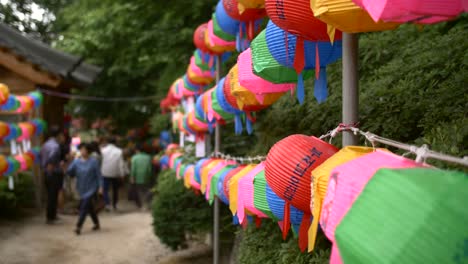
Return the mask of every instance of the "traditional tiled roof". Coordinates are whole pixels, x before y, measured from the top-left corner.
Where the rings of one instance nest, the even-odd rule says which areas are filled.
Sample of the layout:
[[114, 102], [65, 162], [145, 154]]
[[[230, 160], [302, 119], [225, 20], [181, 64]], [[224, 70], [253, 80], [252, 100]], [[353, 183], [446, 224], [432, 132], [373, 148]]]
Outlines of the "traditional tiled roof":
[[88, 86], [92, 84], [98, 76], [102, 69], [99, 67], [89, 64], [83, 62], [83, 58], [79, 57], [54, 49], [42, 42], [27, 36], [0, 22], [0, 47], [6, 48], [16, 55], [23, 57], [26, 61], [37, 66], [41, 69], [59, 76], [80, 86]]

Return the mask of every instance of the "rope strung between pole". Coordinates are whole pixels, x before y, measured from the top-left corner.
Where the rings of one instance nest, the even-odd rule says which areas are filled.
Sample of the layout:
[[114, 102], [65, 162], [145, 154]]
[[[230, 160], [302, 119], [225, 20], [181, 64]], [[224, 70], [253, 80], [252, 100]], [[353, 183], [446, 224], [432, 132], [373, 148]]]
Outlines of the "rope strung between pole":
[[417, 146], [403, 143], [390, 139], [385, 138], [377, 135], [370, 132], [365, 132], [361, 130], [353, 125], [340, 124], [338, 127], [321, 136], [320, 139], [324, 139], [330, 136], [330, 141], [339, 133], [343, 131], [352, 131], [355, 135], [359, 134], [365, 137], [372, 145], [375, 149], [375, 143], [380, 143], [407, 151], [416, 155], [416, 162], [423, 162], [428, 158], [435, 159], [448, 162], [455, 163], [468, 167], [468, 155], [462, 158], [456, 157], [441, 153], [430, 150], [427, 145]]
[[39, 89], [42, 93], [51, 96], [69, 99], [79, 100], [86, 101], [110, 102], [127, 102], [146, 101], [150, 101], [158, 99], [158, 97], [156, 96], [134, 97], [99, 97], [93, 96], [75, 95], [67, 93], [64, 93], [52, 91], [44, 89]]
[[266, 156], [262, 156], [246, 157], [237, 157], [226, 154], [219, 152], [213, 152], [210, 156], [213, 158], [217, 158], [224, 159], [230, 161], [235, 161], [242, 164], [246, 163], [251, 164], [257, 162], [261, 162], [266, 160]]

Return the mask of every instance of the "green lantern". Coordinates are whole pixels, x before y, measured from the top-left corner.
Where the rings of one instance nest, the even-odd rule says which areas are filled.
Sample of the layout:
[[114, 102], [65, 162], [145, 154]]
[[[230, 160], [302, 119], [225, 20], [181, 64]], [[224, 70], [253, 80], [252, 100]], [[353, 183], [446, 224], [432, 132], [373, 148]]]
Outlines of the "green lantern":
[[266, 215], [272, 219], [276, 219], [276, 218], [272, 212], [268, 204], [266, 194], [266, 188], [267, 184], [265, 176], [265, 170], [261, 170], [257, 175], [255, 175], [253, 183], [254, 187], [254, 204], [255, 208], [266, 214]]
[[[256, 75], [268, 81], [275, 83], [296, 83], [298, 80], [298, 75], [293, 68], [288, 68], [278, 63], [269, 52], [266, 41], [265, 30], [263, 30], [251, 43], [252, 56], [253, 70]], [[309, 78], [313, 75], [314, 71], [312, 70], [304, 70], [303, 73], [304, 80]]]
[[468, 212], [467, 208], [468, 196], [468, 175], [462, 172], [446, 171], [429, 168], [414, 168], [410, 169], [381, 169], [371, 179], [335, 231], [336, 240], [343, 263], [397, 263], [401, 264], [426, 263], [468, 263]]

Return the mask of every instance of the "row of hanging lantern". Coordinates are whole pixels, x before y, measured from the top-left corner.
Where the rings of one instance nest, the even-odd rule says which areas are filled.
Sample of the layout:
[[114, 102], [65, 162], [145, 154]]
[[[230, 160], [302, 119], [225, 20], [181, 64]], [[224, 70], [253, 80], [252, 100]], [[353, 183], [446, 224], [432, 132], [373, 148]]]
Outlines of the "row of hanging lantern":
[[0, 155], [0, 178], [5, 175], [10, 175], [14, 174], [18, 172], [25, 171], [32, 168], [33, 164], [37, 164], [39, 162], [40, 148], [33, 148], [26, 152], [17, 154], [13, 156], [5, 157], [7, 156]]
[[7, 85], [0, 83], [0, 111], [12, 111], [18, 113], [27, 113], [34, 109], [37, 109], [43, 102], [43, 94], [37, 91], [31, 92], [25, 95], [15, 95], [11, 94]]
[[[162, 167], [173, 169], [186, 186], [200, 192], [210, 203], [217, 197], [230, 208], [235, 223], [244, 226], [250, 223], [260, 224], [263, 217], [277, 220], [285, 238], [291, 227], [298, 238], [301, 250], [314, 249], [318, 226], [333, 243], [331, 263], [377, 263], [385, 255], [390, 262], [411, 263], [414, 258], [429, 262], [435, 259], [440, 263], [450, 262], [455, 256], [464, 259], [463, 242], [467, 235], [464, 221], [468, 215], [462, 203], [468, 199], [468, 195], [465, 191], [468, 186], [468, 178], [465, 173], [441, 170], [392, 153], [386, 149], [377, 149], [373, 147], [349, 146], [339, 149], [319, 138], [303, 135], [292, 135], [276, 143], [269, 152], [265, 161], [258, 164], [240, 164], [233, 160], [214, 157], [202, 159], [193, 164], [185, 164], [183, 155], [174, 149], [161, 159]], [[395, 233], [401, 234], [402, 238], [395, 237]], [[411, 251], [405, 248], [411, 243]], [[433, 243], [433, 241], [444, 241], [444, 243]]]
[[23, 122], [17, 123], [10, 123], [0, 122], [0, 140], [4, 141], [8, 141], [12, 140], [21, 141], [25, 140], [30, 139], [34, 136], [38, 136], [45, 132], [47, 125], [45, 121], [41, 119], [32, 119], [34, 120]]

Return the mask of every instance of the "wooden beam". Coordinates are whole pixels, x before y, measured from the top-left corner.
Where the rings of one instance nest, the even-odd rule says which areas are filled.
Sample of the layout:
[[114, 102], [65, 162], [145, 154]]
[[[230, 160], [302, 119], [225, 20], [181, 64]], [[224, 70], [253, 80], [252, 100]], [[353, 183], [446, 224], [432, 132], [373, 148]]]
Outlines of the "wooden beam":
[[36, 66], [19, 57], [5, 49], [0, 49], [0, 65], [2, 65], [6, 68], [37, 84], [55, 87], [59, 86], [61, 79], [60, 77], [49, 73], [40, 69]]

